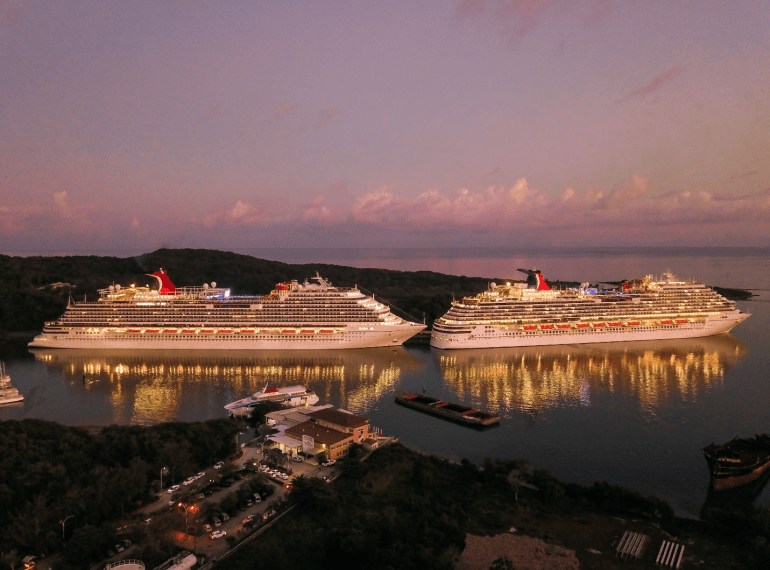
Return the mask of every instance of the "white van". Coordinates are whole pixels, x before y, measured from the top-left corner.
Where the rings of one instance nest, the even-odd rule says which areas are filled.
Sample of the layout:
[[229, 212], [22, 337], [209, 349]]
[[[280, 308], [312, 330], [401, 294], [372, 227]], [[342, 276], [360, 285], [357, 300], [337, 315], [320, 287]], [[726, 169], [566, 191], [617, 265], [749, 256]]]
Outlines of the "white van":
[[259, 503], [261, 502], [261, 498], [259, 494], [258, 493], [254, 493], [253, 495], [254, 497], [254, 501], [255, 503]]

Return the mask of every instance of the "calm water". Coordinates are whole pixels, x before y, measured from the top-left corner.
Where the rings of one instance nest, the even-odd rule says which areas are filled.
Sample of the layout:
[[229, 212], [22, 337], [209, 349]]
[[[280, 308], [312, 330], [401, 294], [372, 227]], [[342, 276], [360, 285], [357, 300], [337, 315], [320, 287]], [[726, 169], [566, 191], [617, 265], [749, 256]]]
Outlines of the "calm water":
[[[614, 250], [597, 257], [550, 253], [541, 258], [468, 257], [465, 274], [505, 277], [504, 268], [538, 266], [551, 277], [578, 280], [616, 279], [668, 270], [712, 284], [756, 289], [760, 296], [738, 306], [753, 315], [730, 334], [697, 340], [493, 350], [437, 351], [426, 348], [395, 348], [318, 352], [213, 353], [197, 351], [133, 351], [129, 352], [37, 351], [21, 358], [1, 354], [14, 383], [27, 398], [23, 404], [0, 407], [0, 419], [42, 418], [70, 425], [147, 424], [171, 420], [191, 421], [225, 416], [223, 404], [269, 386], [303, 384], [316, 391], [322, 400], [370, 418], [372, 424], [414, 448], [457, 460], [466, 457], [477, 463], [488, 457], [525, 458], [565, 480], [588, 484], [599, 478], [669, 500], [681, 515], [697, 516], [707, 494], [709, 478], [700, 449], [707, 444], [770, 431], [770, 416], [767, 412], [770, 326], [770, 256], [754, 249], [736, 257], [734, 250], [712, 250], [689, 256], [682, 250], [653, 253]], [[497, 411], [503, 418], [500, 427], [479, 433], [396, 405], [392, 396], [396, 389], [419, 391]], [[293, 257], [272, 256], [283, 261], [332, 263], [461, 273], [447, 250], [399, 259], [393, 252], [383, 255], [374, 250], [360, 250], [346, 262], [341, 253], [332, 251], [308, 261], [292, 249]], [[770, 506], [770, 491], [765, 490], [756, 503]]]

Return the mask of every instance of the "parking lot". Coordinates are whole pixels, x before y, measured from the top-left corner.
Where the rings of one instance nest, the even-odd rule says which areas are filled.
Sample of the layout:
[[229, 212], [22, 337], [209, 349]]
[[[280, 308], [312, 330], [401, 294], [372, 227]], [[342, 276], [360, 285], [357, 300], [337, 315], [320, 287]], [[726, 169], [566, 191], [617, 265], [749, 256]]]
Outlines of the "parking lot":
[[[181, 483], [172, 487], [161, 491], [159, 500], [143, 509], [141, 515], [151, 525], [153, 517], [174, 508], [183, 508], [186, 518], [187, 533], [176, 533], [175, 541], [180, 547], [204, 555], [207, 559], [219, 557], [231, 548], [226, 537], [234, 536], [240, 539], [260, 528], [277, 514], [276, 505], [284, 499], [290, 491], [291, 482], [295, 476], [320, 477], [326, 480], [332, 479], [337, 472], [335, 465], [323, 466], [311, 461], [290, 461], [284, 466], [283, 471], [291, 470], [291, 474], [259, 471], [267, 476], [273, 488], [273, 494], [257, 502], [252, 496], [250, 505], [239, 505], [238, 510], [230, 509], [225, 520], [219, 519], [219, 525], [215, 526], [212, 519], [203, 519], [201, 508], [204, 503], [218, 504], [242, 485], [257, 476], [249, 471], [258, 470], [263, 457], [261, 446], [253, 441], [241, 448], [243, 454], [232, 464], [235, 469], [233, 484], [226, 487], [212, 487], [219, 479], [220, 469], [212, 467], [199, 473], [185, 484]], [[119, 555], [114, 559], [125, 558], [129, 550]], [[188, 498], [186, 502], [181, 501], [183, 497]]]

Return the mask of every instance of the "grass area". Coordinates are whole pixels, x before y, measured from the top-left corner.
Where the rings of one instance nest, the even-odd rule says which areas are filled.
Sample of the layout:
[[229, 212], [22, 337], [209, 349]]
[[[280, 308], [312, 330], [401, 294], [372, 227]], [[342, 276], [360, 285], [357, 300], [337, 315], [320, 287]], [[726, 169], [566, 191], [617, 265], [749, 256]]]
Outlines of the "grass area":
[[512, 526], [517, 533], [531, 536], [575, 551], [582, 567], [590, 569], [626, 569], [629, 563], [614, 556], [614, 548], [625, 530], [643, 533], [651, 537], [641, 559], [633, 563], [633, 568], [657, 568], [653, 563], [662, 540], [675, 540], [686, 545], [684, 567], [715, 568], [764, 568], [767, 561], [767, 525], [757, 524], [756, 512], [736, 533], [734, 515], [728, 515], [726, 520], [704, 522], [676, 519], [667, 503], [600, 482], [590, 487], [561, 483], [544, 470], [534, 470], [525, 462], [487, 460], [482, 468], [465, 461], [458, 465], [393, 444], [375, 452], [366, 462], [343, 461], [343, 475], [331, 485], [315, 479], [298, 479], [292, 497], [301, 506], [257, 539], [220, 564], [223, 569], [274, 569], [352, 567], [376, 569], [452, 569], [464, 547], [466, 533], [484, 536], [508, 532]]

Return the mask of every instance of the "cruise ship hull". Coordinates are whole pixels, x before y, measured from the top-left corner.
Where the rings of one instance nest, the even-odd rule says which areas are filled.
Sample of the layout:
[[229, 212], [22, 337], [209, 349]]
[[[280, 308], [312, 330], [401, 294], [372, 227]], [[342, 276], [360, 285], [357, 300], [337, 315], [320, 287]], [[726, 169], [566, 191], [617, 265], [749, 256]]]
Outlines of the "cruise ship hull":
[[642, 324], [630, 326], [620, 323], [616, 326], [605, 325], [600, 328], [570, 329], [561, 329], [555, 326], [547, 330], [525, 331], [522, 327], [500, 328], [489, 328], [479, 327], [468, 334], [438, 334], [433, 332], [430, 345], [438, 349], [496, 348], [602, 343], [678, 339], [704, 337], [726, 333], [750, 315], [736, 311], [734, 314], [721, 316], [715, 319], [702, 322], [690, 322], [678, 324], [645, 326]]
[[385, 330], [365, 331], [344, 329], [332, 332], [284, 332], [261, 334], [242, 334], [231, 331], [224, 333], [213, 332], [185, 334], [166, 332], [162, 329], [139, 332], [108, 331], [90, 332], [86, 329], [55, 334], [43, 333], [34, 338], [28, 345], [33, 348], [88, 349], [155, 349], [162, 350], [177, 349], [184, 350], [195, 349], [218, 350], [287, 350], [369, 348], [400, 345], [425, 327], [418, 324], [394, 326]]

